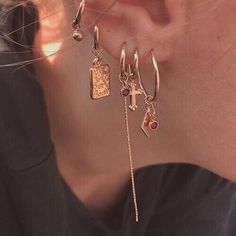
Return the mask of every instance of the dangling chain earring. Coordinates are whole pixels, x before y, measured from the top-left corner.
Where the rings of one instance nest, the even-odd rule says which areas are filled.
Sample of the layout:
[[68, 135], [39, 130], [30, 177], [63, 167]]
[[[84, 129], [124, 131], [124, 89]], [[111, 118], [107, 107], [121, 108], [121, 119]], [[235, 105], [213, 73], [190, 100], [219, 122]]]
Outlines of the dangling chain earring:
[[130, 133], [129, 128], [128, 107], [127, 96], [132, 96], [131, 91], [132, 87], [129, 86], [132, 82], [134, 78], [133, 77], [132, 69], [131, 65], [126, 65], [126, 43], [123, 43], [121, 52], [120, 63], [120, 70], [119, 79], [122, 85], [121, 91], [121, 95], [124, 97], [125, 117], [126, 132], [127, 138], [128, 150], [130, 166], [131, 180], [133, 196], [134, 207], [135, 213], [135, 219], [137, 223], [139, 220], [139, 215], [137, 199], [136, 192], [135, 180], [133, 162]]
[[152, 62], [154, 68], [155, 76], [155, 89], [154, 94], [153, 96], [149, 94], [148, 93], [144, 86], [139, 70], [139, 56], [138, 51], [136, 48], [134, 55], [134, 65], [135, 73], [138, 78], [140, 88], [139, 91], [144, 95], [144, 99], [147, 110], [146, 111], [141, 128], [147, 137], [151, 137], [150, 136], [148, 131], [151, 130], [153, 131], [158, 130], [159, 126], [159, 122], [157, 120], [154, 104], [157, 100], [158, 94], [159, 96], [160, 80], [159, 71], [156, 59], [153, 50], [151, 50]]
[[94, 53], [95, 59], [93, 60], [93, 64], [90, 69], [91, 93], [90, 91], [91, 98], [95, 100], [96, 99], [103, 98], [110, 95], [110, 68], [108, 64], [103, 64], [103, 61], [100, 55], [99, 38], [99, 30], [98, 26], [94, 26], [94, 44], [92, 50], [93, 55]]
[[79, 8], [77, 12], [75, 20], [72, 22], [72, 26], [75, 30], [73, 34], [73, 38], [77, 41], [82, 41], [84, 37], [82, 31], [81, 33], [81, 29], [80, 22], [81, 24], [82, 15], [84, 11], [85, 7], [85, 0], [82, 0], [79, 6]]

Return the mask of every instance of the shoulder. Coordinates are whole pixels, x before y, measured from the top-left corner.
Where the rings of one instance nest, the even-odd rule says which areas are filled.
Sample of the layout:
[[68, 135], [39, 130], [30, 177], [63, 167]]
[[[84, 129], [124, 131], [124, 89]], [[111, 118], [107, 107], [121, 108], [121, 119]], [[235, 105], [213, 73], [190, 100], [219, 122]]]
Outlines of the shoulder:
[[[26, 67], [13, 66], [0, 68], [0, 150], [0, 165], [3, 165], [13, 171], [18, 171], [29, 168], [41, 162], [50, 152], [52, 148], [52, 144], [49, 130], [47, 113], [42, 90], [32, 73]], [[0, 54], [0, 65], [5, 65], [17, 62], [16, 58], [10, 54]]]

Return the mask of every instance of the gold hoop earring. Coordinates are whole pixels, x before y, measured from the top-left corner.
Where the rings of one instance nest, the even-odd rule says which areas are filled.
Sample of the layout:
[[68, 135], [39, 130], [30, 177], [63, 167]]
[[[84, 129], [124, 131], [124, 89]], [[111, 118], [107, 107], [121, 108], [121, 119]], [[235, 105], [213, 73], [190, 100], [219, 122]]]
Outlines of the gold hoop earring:
[[85, 0], [82, 0], [80, 3], [75, 19], [72, 23], [72, 26], [75, 30], [73, 34], [73, 38], [77, 41], [82, 41], [84, 37], [82, 32], [81, 29], [80, 22], [81, 24], [82, 17], [85, 7]]
[[94, 42], [92, 50], [93, 55], [95, 56], [92, 67], [90, 69], [90, 93], [91, 99], [95, 100], [98, 99], [106, 97], [110, 95], [110, 68], [108, 64], [103, 64], [103, 62], [102, 58], [100, 54], [99, 35], [99, 30], [98, 26], [94, 26]]
[[139, 54], [137, 49], [136, 48], [134, 55], [134, 65], [135, 73], [137, 77], [139, 82], [140, 90], [144, 96], [144, 99], [147, 110], [143, 120], [141, 128], [147, 137], [151, 137], [148, 131], [151, 130], [153, 131], [158, 130], [159, 126], [160, 126], [158, 120], [157, 122], [156, 112], [154, 104], [157, 100], [158, 94], [159, 96], [160, 84], [160, 78], [159, 71], [156, 58], [153, 50], [151, 50], [152, 64], [154, 68], [155, 80], [155, 82], [154, 95], [149, 95], [144, 85], [140, 74], [139, 67]]

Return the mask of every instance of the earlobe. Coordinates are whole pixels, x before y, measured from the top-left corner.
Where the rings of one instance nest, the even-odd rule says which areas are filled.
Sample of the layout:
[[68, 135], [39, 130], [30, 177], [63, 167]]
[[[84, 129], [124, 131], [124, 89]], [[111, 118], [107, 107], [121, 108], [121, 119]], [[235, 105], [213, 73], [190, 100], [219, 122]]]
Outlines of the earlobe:
[[[182, 24], [183, 19], [182, 15], [184, 11], [183, 6], [183, 0], [179, 0], [145, 1], [144, 0], [138, 1], [131, 0], [129, 1], [119, 0], [115, 1], [105, 0], [101, 0], [97, 1], [88, 1], [86, 14], [85, 23], [89, 25], [96, 23], [96, 19], [99, 19], [99, 24], [101, 31], [101, 45], [114, 57], [118, 59], [120, 52], [120, 48], [123, 42], [127, 41], [127, 54], [128, 60], [131, 59], [135, 48], [138, 48], [140, 53], [140, 60], [145, 61], [149, 59], [149, 53], [151, 49], [158, 51], [158, 58], [159, 62], [167, 60], [168, 55], [170, 52], [172, 40], [169, 39], [174, 37], [172, 36], [170, 28], [173, 27], [178, 27], [178, 24]], [[168, 14], [168, 22], [164, 19]], [[155, 17], [155, 13], [158, 17]]]

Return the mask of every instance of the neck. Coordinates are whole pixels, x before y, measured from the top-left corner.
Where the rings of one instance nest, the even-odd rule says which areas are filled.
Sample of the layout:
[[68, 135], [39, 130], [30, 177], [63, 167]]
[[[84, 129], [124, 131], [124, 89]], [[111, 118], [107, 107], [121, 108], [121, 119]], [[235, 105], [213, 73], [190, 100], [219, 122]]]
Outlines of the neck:
[[[39, 57], [50, 54], [55, 50], [59, 50], [56, 56], [50, 57], [36, 64], [37, 78], [43, 88], [48, 111], [51, 133], [57, 155], [58, 166], [61, 174], [76, 196], [77, 196], [91, 209], [101, 213], [104, 209], [109, 208], [121, 199], [126, 191], [123, 191], [126, 187], [129, 180], [129, 173], [128, 168], [117, 171], [107, 171], [103, 169], [104, 161], [101, 156], [109, 156], [108, 143], [106, 149], [102, 143], [102, 137], [96, 140], [96, 136], [100, 136], [96, 126], [99, 127], [99, 120], [94, 119], [96, 111], [88, 100], [88, 70], [91, 59], [89, 53], [89, 39], [86, 39], [82, 44], [77, 44], [69, 37], [72, 33], [71, 23], [76, 12], [75, 8], [64, 5], [59, 1], [52, 6], [57, 6], [58, 9], [53, 8], [53, 12], [58, 11], [60, 12], [54, 16], [47, 18], [47, 22], [42, 20], [41, 29], [36, 40], [36, 48], [41, 50], [34, 51]], [[39, 6], [41, 19], [52, 13], [48, 9], [44, 9]], [[103, 104], [100, 108], [98, 116], [102, 120], [101, 113], [107, 105]], [[60, 11], [64, 6], [70, 10]], [[94, 123], [90, 129], [89, 126], [90, 122]], [[59, 21], [60, 25], [54, 23]], [[86, 185], [86, 188], [80, 187]]]

